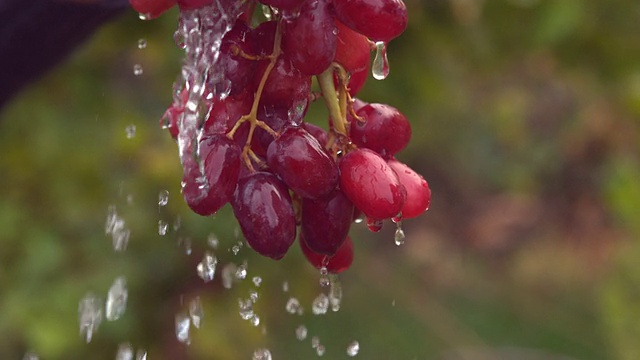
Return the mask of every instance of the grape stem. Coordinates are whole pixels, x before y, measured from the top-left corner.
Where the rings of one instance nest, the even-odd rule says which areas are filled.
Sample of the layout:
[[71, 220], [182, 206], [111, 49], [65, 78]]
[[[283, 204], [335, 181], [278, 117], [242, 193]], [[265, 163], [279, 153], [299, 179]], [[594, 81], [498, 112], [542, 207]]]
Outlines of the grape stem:
[[[242, 157], [246, 165], [251, 172], [256, 172], [250, 160], [252, 159], [260, 164], [259, 159], [251, 149], [251, 144], [255, 128], [259, 127], [263, 129], [272, 136], [276, 137], [277, 133], [268, 125], [264, 121], [257, 119], [257, 112], [263, 90], [267, 80], [281, 52], [282, 23], [280, 20], [277, 25], [272, 53], [268, 57], [270, 61], [263, 74], [260, 82], [255, 94], [251, 110], [247, 115], [240, 117], [231, 130], [227, 133], [227, 137], [232, 139], [240, 126], [247, 121], [250, 123], [250, 127], [248, 136], [242, 152]], [[241, 55], [250, 58], [249, 55], [242, 52]], [[239, 55], [241, 50], [237, 49]], [[258, 60], [258, 56], [254, 59]]]
[[[336, 64], [332, 64], [321, 74], [317, 75], [317, 79], [323, 95], [324, 100], [328, 110], [335, 131], [342, 135], [347, 136], [346, 123], [346, 95], [342, 94], [344, 92], [342, 88], [340, 90], [340, 95], [336, 90], [334, 83], [334, 72], [337, 69]], [[345, 101], [340, 100], [344, 97]]]

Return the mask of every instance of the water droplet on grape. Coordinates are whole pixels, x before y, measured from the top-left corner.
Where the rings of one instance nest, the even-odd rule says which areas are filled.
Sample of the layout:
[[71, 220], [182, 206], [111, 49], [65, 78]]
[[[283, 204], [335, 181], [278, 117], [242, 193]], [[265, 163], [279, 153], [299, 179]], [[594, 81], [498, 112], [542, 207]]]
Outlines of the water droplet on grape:
[[167, 232], [168, 228], [168, 224], [164, 221], [163, 220], [159, 220], [158, 223], [158, 234], [161, 236], [165, 236]]
[[198, 264], [196, 268], [197, 270], [198, 276], [204, 280], [204, 282], [208, 282], [213, 280], [215, 276], [216, 266], [218, 261], [216, 257], [207, 251], [204, 256], [202, 261]]
[[158, 205], [161, 207], [163, 207], [167, 205], [168, 204], [169, 196], [169, 191], [167, 190], [163, 190], [159, 192], [158, 199]]
[[135, 64], [133, 68], [133, 72], [135, 76], [139, 76], [143, 74], [143, 69], [142, 65], [138, 64]]
[[368, 218], [367, 219], [367, 226], [370, 231], [375, 232], [380, 232], [383, 226], [383, 221], [381, 220], [376, 220]]
[[143, 13], [139, 13], [138, 16], [139, 19], [145, 21], [147, 21], [151, 19], [151, 15], [149, 14]]
[[271, 21], [272, 19], [272, 11], [270, 7], [266, 5], [262, 5], [261, 7], [264, 18], [265, 16], [266, 21]]
[[105, 308], [105, 316], [108, 321], [114, 321], [120, 318], [124, 313], [126, 309], [128, 295], [128, 291], [126, 287], [126, 280], [124, 277], [120, 277], [115, 279], [108, 292]]
[[189, 315], [192, 323], [195, 328], [200, 328], [204, 315], [204, 310], [199, 296], [196, 296], [189, 304]]
[[296, 337], [297, 339], [301, 341], [305, 339], [306, 339], [307, 335], [308, 332], [306, 327], [303, 325], [301, 325], [297, 327], [295, 331]]
[[377, 80], [385, 80], [389, 73], [389, 66], [387, 58], [386, 44], [380, 41], [376, 43], [376, 52], [371, 69], [373, 77]]
[[79, 305], [79, 321], [80, 335], [84, 337], [85, 341], [89, 343], [96, 332], [103, 319], [103, 314], [102, 310], [103, 306], [101, 299], [97, 297], [92, 293], [88, 293], [85, 297], [80, 300]]
[[358, 341], [354, 340], [347, 346], [347, 350], [346, 351], [348, 356], [352, 357], [356, 356], [359, 352], [360, 348], [359, 343]]
[[316, 297], [313, 301], [312, 306], [312, 311], [314, 315], [321, 315], [326, 314], [327, 311], [329, 307], [329, 298], [323, 293], [322, 293]]
[[127, 139], [131, 139], [135, 137], [136, 133], [136, 127], [134, 124], [130, 124], [125, 128], [125, 132]]
[[177, 340], [182, 343], [188, 345], [190, 344], [190, 331], [191, 319], [185, 312], [181, 312], [176, 315], [175, 320], [175, 332]]
[[252, 360], [272, 360], [272, 356], [270, 351], [267, 349], [257, 349], [259, 350], [255, 350], [252, 357]]
[[118, 348], [115, 360], [133, 360], [134, 352], [133, 348], [132, 348], [131, 344], [127, 343], [123, 343], [118, 346]]

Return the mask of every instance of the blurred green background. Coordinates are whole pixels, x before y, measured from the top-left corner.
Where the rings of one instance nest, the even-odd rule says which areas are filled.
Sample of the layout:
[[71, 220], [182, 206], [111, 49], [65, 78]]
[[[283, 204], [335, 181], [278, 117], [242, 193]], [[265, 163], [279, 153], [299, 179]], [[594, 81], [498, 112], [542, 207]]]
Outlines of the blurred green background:
[[[179, 193], [180, 171], [176, 145], [157, 123], [171, 100], [171, 85], [178, 75], [181, 55], [171, 39], [177, 20], [176, 10], [147, 23], [131, 12], [101, 30], [60, 67], [29, 87], [0, 114], [0, 359], [20, 359], [30, 350], [43, 359], [114, 359], [120, 343], [148, 351], [148, 359], [250, 359], [255, 349], [269, 348], [275, 359], [316, 359], [310, 338], [317, 335], [326, 348], [325, 359], [345, 359], [347, 345], [357, 339], [360, 359], [640, 359], [640, 130], [640, 3], [626, 0], [576, 0], [408, 1], [410, 24], [405, 34], [390, 44], [391, 76], [383, 82], [370, 79], [360, 96], [367, 101], [393, 104], [408, 116], [413, 126], [412, 144], [398, 157], [426, 176], [434, 194], [431, 208], [423, 217], [405, 222], [406, 244], [395, 247], [391, 223], [379, 235], [368, 232], [362, 224], [351, 229], [357, 253], [353, 267], [341, 276], [344, 297], [340, 311], [313, 316], [310, 302], [321, 292], [316, 271], [305, 262], [297, 245], [280, 263], [259, 257], [245, 246], [235, 256], [230, 248], [238, 243], [237, 225], [227, 207], [212, 219], [190, 214]], [[89, 345], [79, 334], [78, 303], [89, 292], [104, 299], [111, 284], [119, 275], [127, 279], [128, 305], [119, 321], [103, 321]], [[206, 313], [201, 328], [192, 331], [190, 347], [176, 342], [174, 318], [198, 295]], [[126, 252], [115, 252], [104, 229], [109, 206], [114, 205], [132, 235]], [[206, 285], [196, 276], [196, 265], [208, 248], [220, 259], [215, 281]], [[220, 284], [223, 265], [247, 263], [248, 277], [227, 290]], [[251, 290], [259, 291], [255, 309], [262, 322], [256, 327], [238, 315], [238, 298], [247, 299]], [[288, 298], [297, 297], [306, 311], [300, 317], [284, 311]], [[294, 332], [300, 324], [308, 329], [307, 339], [299, 342]], [[168, 189], [169, 203], [159, 208], [158, 195]], [[169, 223], [167, 235], [158, 235], [159, 220]], [[220, 240], [214, 251], [206, 243], [212, 233]], [[127, 138], [125, 128], [135, 125], [135, 137]], [[132, 74], [136, 63], [144, 68], [141, 76]], [[147, 48], [138, 49], [138, 39], [147, 39]], [[250, 280], [256, 275], [263, 279], [258, 288]], [[191, 256], [184, 248], [191, 242]]]

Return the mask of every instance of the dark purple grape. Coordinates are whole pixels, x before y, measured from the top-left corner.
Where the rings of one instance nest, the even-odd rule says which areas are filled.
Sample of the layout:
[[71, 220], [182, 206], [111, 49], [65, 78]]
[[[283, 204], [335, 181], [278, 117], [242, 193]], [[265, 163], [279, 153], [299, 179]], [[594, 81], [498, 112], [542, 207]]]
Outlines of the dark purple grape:
[[203, 216], [212, 215], [230, 201], [234, 192], [238, 179], [241, 163], [240, 156], [241, 150], [234, 142], [222, 134], [218, 134], [203, 139], [200, 143], [200, 154], [204, 167], [204, 177], [200, 171], [199, 165], [192, 157], [187, 157], [183, 165], [184, 169], [183, 186], [182, 192], [186, 202], [193, 211]]
[[292, 201], [287, 188], [275, 175], [264, 172], [256, 172], [239, 180], [237, 188], [232, 201], [233, 212], [250, 247], [260, 254], [277, 260], [282, 258], [295, 240], [296, 234], [296, 221]]
[[300, 230], [309, 248], [316, 253], [330, 255], [334, 255], [347, 236], [353, 219], [354, 210], [354, 206], [341, 190], [335, 189], [326, 196], [318, 199], [303, 199], [302, 204], [301, 226]]
[[315, 138], [301, 127], [292, 126], [286, 128], [279, 137], [270, 144], [267, 153], [267, 164], [293, 191], [303, 198], [317, 198], [325, 195], [334, 189], [337, 184], [339, 175], [337, 165]]
[[350, 135], [353, 142], [360, 147], [365, 147], [378, 153], [384, 158], [389, 158], [406, 147], [411, 137], [411, 128], [409, 122], [403, 114], [393, 107], [385, 104], [371, 103], [357, 110], [356, 114], [362, 118], [365, 122], [351, 121]]
[[328, 68], [335, 57], [337, 33], [334, 16], [332, 12], [330, 0], [305, 0], [300, 10], [299, 16], [287, 25], [283, 38], [283, 51], [288, 54], [294, 66], [306, 75], [318, 75]]

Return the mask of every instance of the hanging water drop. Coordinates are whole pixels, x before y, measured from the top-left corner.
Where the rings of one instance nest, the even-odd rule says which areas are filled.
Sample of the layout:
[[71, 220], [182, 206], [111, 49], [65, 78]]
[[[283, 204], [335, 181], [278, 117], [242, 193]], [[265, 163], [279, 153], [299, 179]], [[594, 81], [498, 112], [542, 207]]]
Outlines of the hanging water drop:
[[367, 225], [368, 229], [372, 232], [380, 232], [383, 226], [383, 222], [382, 220], [378, 220], [372, 219], [367, 217]]
[[259, 350], [255, 350], [252, 357], [252, 360], [272, 360], [272, 356], [269, 350], [267, 349], [257, 349]]
[[142, 65], [138, 64], [135, 64], [133, 67], [133, 72], [135, 76], [139, 76], [143, 74], [143, 69]]
[[147, 40], [143, 38], [142, 38], [138, 40], [137, 45], [139, 49], [143, 49], [147, 47]]
[[394, 241], [397, 246], [402, 246], [400, 245], [404, 244], [405, 238], [405, 234], [401, 226], [401, 224], [399, 221], [397, 224], [397, 228], [394, 235]]
[[202, 321], [204, 317], [204, 310], [199, 296], [197, 296], [192, 300], [190, 301], [189, 306], [189, 315], [192, 323], [195, 328], [200, 328]]
[[356, 356], [359, 352], [360, 349], [359, 342], [355, 340], [349, 344], [346, 351], [348, 356], [352, 357]]
[[125, 129], [126, 138], [129, 139], [131, 139], [135, 137], [136, 133], [136, 126], [133, 124], [129, 124]]
[[79, 321], [80, 335], [84, 337], [85, 341], [89, 343], [102, 321], [103, 317], [103, 311], [102, 313], [103, 306], [102, 301], [92, 293], [88, 293], [84, 298], [80, 300], [79, 307]]
[[215, 276], [217, 262], [218, 262], [217, 258], [213, 254], [206, 252], [202, 260], [196, 267], [197, 273], [199, 277], [203, 279], [205, 283], [213, 280]]
[[133, 348], [132, 348], [131, 344], [127, 343], [123, 343], [118, 346], [118, 348], [115, 360], [133, 360], [134, 354]]
[[321, 315], [326, 314], [327, 311], [329, 307], [329, 298], [323, 293], [322, 293], [316, 297], [313, 301], [312, 306], [312, 311], [314, 315]]
[[389, 66], [387, 58], [387, 54], [386, 43], [380, 41], [376, 43], [376, 52], [374, 60], [371, 68], [373, 77], [377, 80], [384, 80], [388, 76], [389, 72]]
[[320, 268], [320, 276], [319, 283], [321, 287], [326, 287], [330, 285], [330, 281], [328, 275], [328, 271], [325, 265]]
[[126, 280], [124, 277], [120, 277], [115, 279], [108, 292], [105, 308], [105, 316], [108, 321], [114, 321], [120, 318], [124, 313], [126, 309], [128, 295], [128, 291], [126, 287]]
[[177, 340], [182, 343], [188, 345], [190, 344], [190, 331], [191, 319], [186, 313], [182, 312], [176, 315], [175, 320], [175, 332]]
[[158, 234], [161, 236], [165, 236], [167, 233], [168, 227], [168, 223], [162, 220], [159, 220], [158, 223]]
[[168, 204], [169, 196], [169, 191], [167, 190], [163, 190], [159, 192], [158, 199], [158, 205], [161, 207], [163, 207], [167, 205]]
[[303, 325], [301, 325], [297, 327], [295, 331], [296, 337], [299, 341], [303, 341], [307, 336], [307, 332], [308, 334], [307, 328]]

